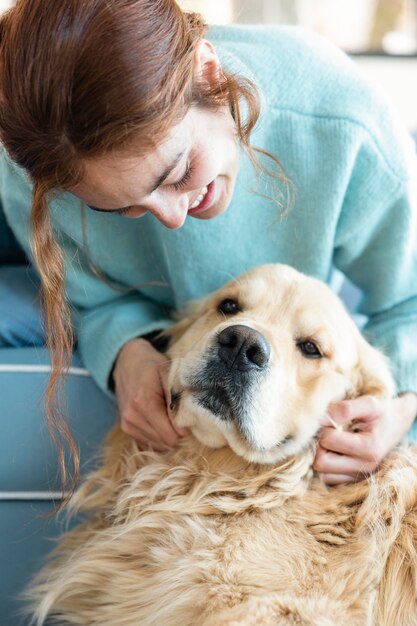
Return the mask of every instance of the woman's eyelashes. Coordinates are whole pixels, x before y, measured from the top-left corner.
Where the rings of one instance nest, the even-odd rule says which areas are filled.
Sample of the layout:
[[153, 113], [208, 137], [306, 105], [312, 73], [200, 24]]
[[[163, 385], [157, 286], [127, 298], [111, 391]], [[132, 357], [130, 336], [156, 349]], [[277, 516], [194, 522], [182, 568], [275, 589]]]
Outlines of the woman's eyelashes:
[[132, 207], [133, 206], [128, 206], [117, 210], [117, 214], [121, 216], [125, 216], [128, 215]]
[[118, 209], [104, 209], [96, 207], [92, 205], [87, 204], [86, 206], [90, 209], [96, 212], [109, 213], [120, 215], [125, 215], [131, 210], [132, 206], [129, 206]]
[[180, 180], [176, 182], [171, 184], [171, 185], [175, 190], [179, 190], [186, 186], [186, 185], [189, 181], [191, 177], [193, 172], [193, 168], [192, 166], [188, 164], [186, 170], [184, 174]]

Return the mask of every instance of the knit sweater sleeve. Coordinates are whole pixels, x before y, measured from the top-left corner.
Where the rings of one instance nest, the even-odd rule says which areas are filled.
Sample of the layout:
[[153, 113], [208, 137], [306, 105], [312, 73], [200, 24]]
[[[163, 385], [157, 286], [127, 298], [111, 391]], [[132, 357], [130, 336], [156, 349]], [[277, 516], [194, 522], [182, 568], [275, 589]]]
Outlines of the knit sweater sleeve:
[[369, 318], [363, 331], [370, 341], [381, 349], [391, 359], [399, 393], [409, 391], [417, 393], [417, 174], [417, 157], [411, 141], [404, 148], [405, 159], [404, 168], [393, 168], [369, 135], [363, 141], [357, 152], [337, 229], [334, 257], [335, 265], [359, 287], [363, 295], [357, 310]]
[[66, 242], [64, 248], [66, 256], [72, 258], [66, 269], [66, 289], [69, 300], [75, 309], [73, 319], [80, 354], [86, 367], [103, 390], [108, 391], [109, 377], [120, 350], [129, 340], [164, 328], [172, 323], [167, 310], [159, 303], [145, 296], [139, 289], [119, 290], [104, 278], [96, 277], [90, 263], [80, 248], [71, 242]]
[[[79, 351], [85, 365], [101, 388], [108, 392], [109, 377], [120, 350], [129, 340], [167, 327], [172, 321], [163, 306], [159, 303], [146, 297], [138, 289], [127, 292], [118, 292], [93, 275], [86, 264], [77, 263], [77, 267], [71, 266], [67, 272], [67, 293], [72, 305], [76, 307], [74, 319]], [[82, 283], [83, 289], [79, 289]]]

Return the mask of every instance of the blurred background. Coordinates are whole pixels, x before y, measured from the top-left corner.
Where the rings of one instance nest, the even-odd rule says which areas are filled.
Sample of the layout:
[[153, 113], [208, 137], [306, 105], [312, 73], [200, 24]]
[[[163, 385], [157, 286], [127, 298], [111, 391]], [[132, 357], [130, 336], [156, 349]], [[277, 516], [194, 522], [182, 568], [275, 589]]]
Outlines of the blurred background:
[[[353, 56], [369, 77], [380, 85], [399, 110], [405, 122], [410, 129], [417, 129], [417, 0], [177, 0], [184, 9], [196, 11], [202, 13], [208, 23], [214, 24], [241, 23], [297, 24], [318, 31]], [[0, 0], [0, 12], [13, 4], [13, 0]]]
[[186, 9], [201, 12], [209, 23], [254, 23], [296, 24], [318, 31], [353, 56], [366, 74], [383, 89], [399, 111], [409, 129], [417, 129], [417, 0], [179, 0], [179, 4]]
[[417, 55], [417, 0], [179, 0], [179, 4], [184, 8], [201, 12], [210, 23], [275, 23], [298, 24], [318, 31], [332, 40], [345, 50], [354, 53], [381, 53], [397, 55]]

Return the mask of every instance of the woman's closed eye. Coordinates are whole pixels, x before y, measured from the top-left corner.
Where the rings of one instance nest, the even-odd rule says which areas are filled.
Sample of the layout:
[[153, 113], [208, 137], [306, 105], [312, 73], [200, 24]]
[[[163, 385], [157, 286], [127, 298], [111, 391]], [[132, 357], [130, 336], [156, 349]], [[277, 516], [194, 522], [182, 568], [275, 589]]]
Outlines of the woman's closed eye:
[[87, 204], [86, 206], [92, 210], [98, 212], [110, 213], [119, 215], [124, 216], [122, 215], [127, 215], [132, 208], [132, 206], [129, 206], [118, 209], [104, 209], [100, 208]]
[[187, 165], [186, 171], [180, 180], [170, 185], [171, 186], [176, 190], [180, 190], [181, 189], [185, 186], [192, 176], [193, 168], [191, 165]]
[[[179, 181], [169, 184], [168, 186], [172, 187], [176, 190], [179, 190], [186, 186], [191, 178], [193, 172], [193, 168], [191, 165], [187, 165], [186, 171]], [[117, 209], [103, 209], [90, 205], [86, 205], [91, 209], [95, 211], [102, 212], [111, 213], [116, 214], [122, 216], [128, 216], [133, 207], [132, 205], [125, 207]]]

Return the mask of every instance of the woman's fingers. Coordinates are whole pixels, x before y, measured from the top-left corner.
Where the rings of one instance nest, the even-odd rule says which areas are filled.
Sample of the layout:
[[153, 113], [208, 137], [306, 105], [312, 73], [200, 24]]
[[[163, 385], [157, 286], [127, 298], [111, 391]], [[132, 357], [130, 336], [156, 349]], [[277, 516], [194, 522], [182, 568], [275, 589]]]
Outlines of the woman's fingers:
[[357, 457], [367, 462], [379, 463], [384, 458], [386, 451], [382, 440], [375, 432], [363, 430], [358, 432], [340, 431], [331, 427], [326, 427], [321, 430], [319, 437], [319, 445], [326, 450], [353, 457]]
[[337, 402], [329, 405], [328, 412], [333, 421], [341, 425], [345, 425], [355, 420], [363, 420], [370, 421], [380, 416], [382, 409], [382, 403], [378, 398], [369, 395], [365, 395], [354, 399]]
[[155, 444], [171, 446], [175, 445], [178, 440], [178, 436], [168, 416], [163, 396], [154, 396], [149, 401], [143, 402], [135, 397], [135, 403], [122, 413], [122, 428], [124, 423], [135, 427], [147, 436]]
[[374, 472], [377, 466], [377, 463], [373, 461], [366, 461], [362, 458], [343, 455], [319, 447], [313, 467], [317, 471], [324, 474], [332, 474], [347, 475], [351, 476], [355, 479], [361, 478]]
[[[358, 398], [333, 404], [328, 407], [328, 415], [319, 437], [319, 442], [322, 447], [334, 452], [348, 456], [359, 457], [366, 461], [380, 461], [383, 456], [383, 451], [378, 443], [380, 439], [375, 434], [375, 428], [383, 416], [383, 407], [381, 401], [372, 396], [363, 396]], [[350, 429], [346, 430], [348, 424]]]
[[322, 474], [321, 477], [324, 483], [329, 486], [333, 486], [341, 484], [352, 483], [357, 481], [358, 479], [354, 477], [349, 475], [337, 474]]
[[365, 432], [354, 432], [337, 430], [332, 427], [323, 427], [319, 436], [319, 442], [322, 447], [337, 453], [356, 457], [367, 458], [369, 454], [369, 438]]
[[170, 398], [168, 386], [168, 377], [170, 362], [148, 342], [142, 339], [134, 339], [126, 344], [119, 353], [114, 372], [115, 389], [120, 411], [122, 429], [131, 436], [144, 448], [148, 447], [147, 442], [155, 449], [159, 449], [176, 444], [179, 436], [184, 436], [187, 432], [177, 431], [169, 416], [168, 409]]
[[150, 410], [144, 418], [146, 423], [159, 433], [159, 437], [166, 445], [171, 446], [175, 445], [177, 443], [179, 435], [176, 431], [164, 407], [152, 415]]
[[143, 427], [127, 421], [123, 421], [121, 425], [123, 431], [134, 439], [138, 445], [140, 449], [146, 450], [151, 449], [157, 451], [161, 451], [165, 450], [167, 446], [161, 441], [161, 438], [153, 428], [149, 428], [147, 424]]
[[405, 394], [394, 399], [365, 396], [332, 404], [328, 408], [328, 414], [323, 421], [324, 426], [319, 433], [319, 446], [314, 464], [314, 468], [321, 473], [324, 481], [328, 484], [336, 484], [358, 480], [371, 474], [376, 471], [388, 452], [401, 440], [415, 417], [417, 402], [415, 394]]
[[171, 403], [171, 396], [168, 381], [170, 362], [162, 363], [159, 369], [161, 384], [164, 396], [162, 400], [166, 408], [169, 420], [170, 423], [176, 434], [180, 437], [184, 437], [189, 435], [191, 431], [187, 428], [178, 427], [172, 419], [172, 415], [170, 407]]

